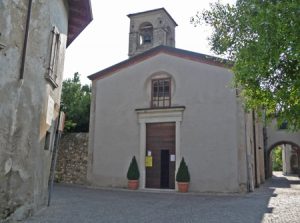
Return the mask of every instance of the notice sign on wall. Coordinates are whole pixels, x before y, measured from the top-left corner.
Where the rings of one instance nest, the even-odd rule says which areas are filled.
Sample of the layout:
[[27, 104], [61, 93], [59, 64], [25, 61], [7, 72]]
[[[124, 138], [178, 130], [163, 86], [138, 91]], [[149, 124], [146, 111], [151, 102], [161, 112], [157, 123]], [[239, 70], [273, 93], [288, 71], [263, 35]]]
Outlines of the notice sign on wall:
[[52, 120], [54, 115], [54, 101], [49, 95], [48, 100], [47, 113], [45, 114], [47, 114], [46, 118], [46, 122], [49, 126], [50, 125], [52, 124]]
[[170, 155], [170, 160], [171, 162], [175, 162], [176, 160], [176, 156], [173, 154]]
[[148, 167], [152, 167], [153, 165], [153, 161], [152, 156], [146, 156], [145, 162], [145, 166]]

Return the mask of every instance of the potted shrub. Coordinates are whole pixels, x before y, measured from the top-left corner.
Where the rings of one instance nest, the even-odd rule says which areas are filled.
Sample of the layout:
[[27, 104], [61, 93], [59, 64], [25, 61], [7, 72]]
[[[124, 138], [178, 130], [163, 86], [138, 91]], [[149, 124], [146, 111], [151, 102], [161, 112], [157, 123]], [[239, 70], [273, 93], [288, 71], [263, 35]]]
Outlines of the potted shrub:
[[134, 190], [138, 189], [139, 185], [139, 179], [140, 175], [137, 163], [135, 156], [134, 155], [129, 166], [127, 174], [128, 184], [128, 188]]
[[179, 166], [176, 176], [176, 180], [178, 185], [178, 188], [179, 192], [187, 192], [189, 187], [190, 177], [190, 176], [189, 172], [188, 167], [185, 162], [184, 158], [182, 158], [182, 159]]

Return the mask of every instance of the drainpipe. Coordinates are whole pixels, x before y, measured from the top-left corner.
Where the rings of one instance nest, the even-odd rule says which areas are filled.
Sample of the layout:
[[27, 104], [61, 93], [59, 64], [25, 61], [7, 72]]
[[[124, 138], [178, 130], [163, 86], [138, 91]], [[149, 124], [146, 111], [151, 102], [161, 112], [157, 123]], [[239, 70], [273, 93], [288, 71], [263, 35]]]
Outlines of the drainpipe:
[[247, 191], [249, 192], [253, 190], [251, 190], [250, 179], [250, 170], [248, 154], [247, 141], [247, 129], [246, 118], [246, 114], [244, 111], [244, 129], [245, 145], [246, 151], [245, 155], [246, 155], [247, 173]]
[[298, 165], [298, 169], [297, 173], [299, 178], [300, 178], [300, 149], [298, 146], [297, 151]]
[[19, 79], [22, 80], [23, 80], [25, 66], [25, 62], [27, 47], [28, 40], [29, 28], [31, 16], [32, 2], [32, 0], [29, 0], [28, 5], [27, 17], [26, 22], [26, 26], [25, 30], [24, 41], [23, 45], [21, 61], [20, 74]]
[[254, 154], [254, 162], [255, 172], [254, 170], [255, 174], [255, 187], [258, 187], [257, 176], [257, 155], [256, 146], [257, 148], [256, 141], [256, 132], [255, 117], [255, 113], [253, 109], [252, 113], [253, 129], [253, 138]]
[[269, 174], [269, 169], [268, 154], [267, 150], [268, 148], [267, 139], [268, 139], [267, 135], [266, 120], [266, 111], [264, 108], [263, 115], [263, 135], [264, 151], [264, 159], [265, 179], [267, 179]]
[[48, 201], [47, 206], [50, 206], [53, 189], [54, 180], [55, 176], [55, 172], [57, 161], [58, 154], [59, 150], [59, 143], [63, 130], [64, 122], [65, 118], [65, 114], [60, 109], [59, 115], [56, 121], [56, 125], [54, 131], [55, 136], [54, 143], [54, 147], [51, 162], [49, 179], [48, 184]]

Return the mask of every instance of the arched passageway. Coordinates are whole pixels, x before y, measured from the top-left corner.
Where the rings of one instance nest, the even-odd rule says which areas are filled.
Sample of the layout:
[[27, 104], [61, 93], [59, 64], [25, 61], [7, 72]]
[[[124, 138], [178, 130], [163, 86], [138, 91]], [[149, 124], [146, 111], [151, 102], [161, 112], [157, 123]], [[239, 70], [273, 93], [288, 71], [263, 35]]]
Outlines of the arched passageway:
[[[269, 147], [266, 153], [266, 174], [267, 178], [268, 178], [272, 176], [272, 172], [275, 167], [275, 170], [280, 170], [284, 173], [282, 174], [288, 175], [295, 174], [300, 175], [300, 146], [297, 144], [293, 142], [287, 141], [280, 141], [276, 143], [275, 143]], [[281, 160], [279, 161], [275, 161], [275, 156], [276, 157]], [[278, 167], [278, 162], [281, 162], [281, 167]], [[276, 168], [280, 168], [281, 169], [276, 169]], [[282, 151], [277, 151], [280, 150]]]

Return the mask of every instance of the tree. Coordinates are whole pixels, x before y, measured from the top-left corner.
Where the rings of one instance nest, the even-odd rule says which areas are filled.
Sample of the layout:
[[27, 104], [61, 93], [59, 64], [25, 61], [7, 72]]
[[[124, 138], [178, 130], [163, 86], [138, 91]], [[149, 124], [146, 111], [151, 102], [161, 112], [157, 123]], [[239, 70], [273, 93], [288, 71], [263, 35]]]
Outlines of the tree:
[[278, 146], [274, 148], [272, 152], [272, 170], [275, 171], [282, 171], [282, 154], [283, 150]]
[[63, 81], [61, 106], [62, 110], [66, 113], [65, 130], [68, 132], [89, 132], [89, 120], [90, 110], [91, 90], [90, 86], [86, 85], [82, 86], [80, 82], [80, 73], [75, 73], [72, 79], [68, 79]]
[[209, 24], [213, 29], [213, 33], [209, 39], [211, 48], [216, 54], [224, 56], [233, 61], [234, 82], [235, 86], [240, 90], [243, 97], [247, 108], [254, 109], [258, 111], [264, 108], [267, 118], [272, 119], [276, 117], [279, 125], [284, 122], [288, 122], [289, 129], [296, 130], [300, 128], [300, 66], [299, 62], [300, 58], [300, 21], [299, 0], [237, 0], [236, 5], [222, 4], [220, 2], [212, 4], [209, 10], [205, 10], [190, 19], [195, 26], [202, 24]]

